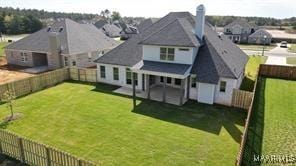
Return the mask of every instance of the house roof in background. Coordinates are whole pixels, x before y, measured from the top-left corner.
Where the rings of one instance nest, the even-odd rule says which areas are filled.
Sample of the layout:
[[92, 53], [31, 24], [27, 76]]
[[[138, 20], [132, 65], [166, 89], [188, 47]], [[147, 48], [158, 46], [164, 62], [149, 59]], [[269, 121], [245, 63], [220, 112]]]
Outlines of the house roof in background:
[[256, 37], [254, 38], [264, 37], [265, 34], [267, 37], [268, 38], [272, 38], [272, 36], [269, 32], [264, 29], [260, 29], [254, 32], [254, 33], [249, 36], [250, 37]]
[[257, 28], [257, 26], [255, 24], [249, 23], [247, 21], [239, 19], [236, 20], [225, 26], [225, 28], [230, 28], [236, 25], [239, 25], [246, 28]]
[[11, 44], [6, 47], [8, 49], [25, 50], [39, 52], [49, 52], [49, 33], [54, 33], [52, 32], [58, 33], [58, 37], [61, 43], [61, 54], [77, 54], [105, 49], [112, 48], [118, 45], [118, 42], [108, 37], [91, 24], [80, 24], [73, 21], [69, 19], [62, 19], [57, 21], [49, 27], [45, 28]]

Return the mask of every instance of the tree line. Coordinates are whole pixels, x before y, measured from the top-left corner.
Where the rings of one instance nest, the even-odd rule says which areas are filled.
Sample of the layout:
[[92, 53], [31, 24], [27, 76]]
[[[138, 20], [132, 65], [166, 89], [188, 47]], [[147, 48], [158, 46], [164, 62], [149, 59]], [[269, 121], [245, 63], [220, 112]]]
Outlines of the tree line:
[[288, 19], [278, 19], [266, 17], [249, 17], [231, 16], [206, 16], [207, 21], [208, 21], [213, 25], [215, 25], [219, 27], [223, 27], [228, 24], [236, 20], [244, 20], [250, 23], [252, 23], [258, 26], [296, 26], [296, 17], [286, 18]]

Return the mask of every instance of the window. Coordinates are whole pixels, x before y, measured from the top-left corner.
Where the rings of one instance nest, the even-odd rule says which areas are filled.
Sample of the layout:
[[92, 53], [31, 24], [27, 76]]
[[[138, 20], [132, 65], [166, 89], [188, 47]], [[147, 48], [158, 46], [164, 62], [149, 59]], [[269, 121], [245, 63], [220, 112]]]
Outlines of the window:
[[106, 75], [105, 66], [100, 66], [100, 77], [102, 78], [106, 78]]
[[191, 77], [191, 86], [192, 88], [196, 88], [196, 77]]
[[220, 84], [220, 92], [225, 92], [226, 90], [226, 81], [221, 81]]
[[76, 61], [72, 61], [72, 66], [76, 66]]
[[172, 78], [171, 77], [167, 77], [167, 83], [170, 84], [172, 83]]
[[164, 81], [164, 77], [162, 75], [160, 78], [160, 82], [163, 83]]
[[64, 57], [64, 64], [65, 66], [69, 66], [69, 62], [68, 57]]
[[[131, 85], [132, 83], [132, 73], [130, 69], [128, 67], [126, 70], [126, 84]], [[135, 75], [136, 73], [135, 80], [135, 85], [138, 85], [138, 76], [136, 72]]]
[[119, 80], [119, 69], [116, 67], [114, 67], [113, 70], [113, 80]]
[[175, 79], [175, 85], [179, 85], [180, 87], [181, 83], [181, 79]]
[[24, 62], [28, 62], [28, 57], [27, 53], [23, 52], [21, 52], [21, 61]]
[[189, 51], [189, 49], [187, 48], [179, 48], [179, 51]]
[[167, 48], [161, 47], [160, 50], [160, 60], [174, 61], [175, 53], [175, 49], [173, 48]]

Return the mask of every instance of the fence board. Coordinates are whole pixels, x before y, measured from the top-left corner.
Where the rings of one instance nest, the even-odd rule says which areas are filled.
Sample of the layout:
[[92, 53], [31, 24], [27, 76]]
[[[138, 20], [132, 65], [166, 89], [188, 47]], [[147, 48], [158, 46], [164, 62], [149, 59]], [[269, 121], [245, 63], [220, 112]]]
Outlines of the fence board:
[[254, 93], [246, 91], [235, 89], [233, 90], [232, 101], [232, 106], [239, 108], [248, 109], [250, 106], [252, 101], [253, 95]]
[[69, 69], [67, 68], [62, 68], [64, 69], [60, 69], [53, 71], [52, 71], [35, 76], [28, 78], [5, 84], [0, 85], [0, 101], [3, 97], [3, 94], [8, 90], [12, 90], [16, 97], [18, 97], [23, 96], [40, 90], [49, 87], [53, 86], [66, 80], [70, 78], [69, 75]]
[[262, 76], [269, 77], [273, 77], [287, 79], [296, 80], [296, 67], [294, 66], [287, 66], [269, 65], [261, 64], [259, 70], [259, 75]]
[[4, 130], [0, 130], [0, 141], [1, 153], [22, 161], [26, 164], [32, 165], [45, 166], [95, 166], [97, 165], [89, 161], [80, 159], [70, 154], [53, 148], [25, 138], [18, 136], [13, 133]]

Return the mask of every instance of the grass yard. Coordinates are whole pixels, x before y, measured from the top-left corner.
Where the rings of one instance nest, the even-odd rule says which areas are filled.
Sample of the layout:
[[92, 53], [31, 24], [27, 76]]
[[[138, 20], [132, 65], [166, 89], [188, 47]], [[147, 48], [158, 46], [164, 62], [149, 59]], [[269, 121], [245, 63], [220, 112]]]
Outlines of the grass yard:
[[[241, 48], [239, 49], [245, 50], [260, 51], [264, 50], [263, 49], [263, 45], [259, 45], [245, 44], [239, 44], [237, 45]], [[276, 47], [276, 45], [272, 44], [270, 45], [266, 45], [265, 47], [265, 51], [270, 51], [272, 49]]]
[[295, 131], [296, 125], [295, 121], [296, 117], [296, 81], [291, 81], [278, 79], [264, 78], [260, 78], [255, 98], [253, 114], [252, 114], [247, 142], [246, 150], [244, 156], [245, 165], [254, 165], [254, 163], [250, 163], [253, 159], [253, 154], [260, 155], [292, 155], [296, 154], [296, 129]]
[[4, 56], [4, 48], [7, 44], [7, 42], [0, 42], [0, 57], [3, 56]]
[[[145, 100], [138, 100], [137, 107], [133, 110], [131, 98], [121, 95], [113, 94], [114, 87], [102, 84], [98, 84], [96, 88], [92, 85], [72, 82], [67, 82], [51, 88], [20, 98], [16, 101], [15, 112], [23, 113], [23, 118], [16, 121], [8, 125], [2, 125], [2, 127], [24, 136], [43, 143], [48, 144], [75, 155], [106, 165], [216, 165], [234, 165], [239, 148], [239, 145], [244, 123], [246, 116], [246, 112], [237, 109], [220, 106], [214, 106], [199, 104], [195, 102], [189, 102], [185, 106], [181, 107]], [[2, 118], [9, 114], [5, 105], [0, 105], [0, 114]]]
[[289, 52], [296, 53], [296, 44], [291, 44], [291, 45], [288, 49]]
[[286, 59], [286, 63], [290, 65], [296, 65], [296, 57], [287, 57]]
[[252, 55], [254, 56], [249, 56], [249, 60], [246, 66], [245, 71], [245, 76], [246, 76], [242, 83], [240, 89], [250, 91], [252, 91], [254, 86], [255, 81], [257, 76], [257, 72], [259, 68], [260, 64], [264, 64], [266, 62], [267, 58], [266, 56], [258, 56]]

